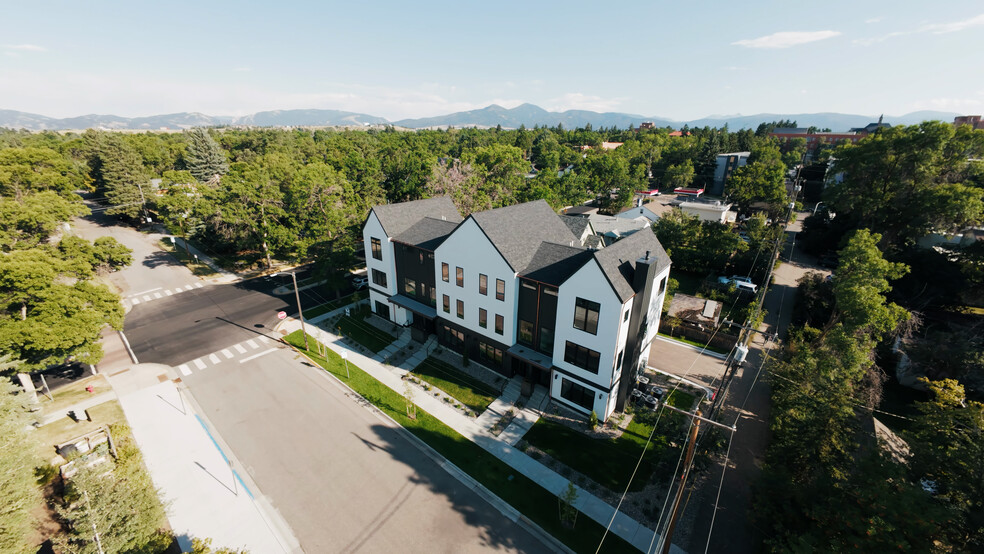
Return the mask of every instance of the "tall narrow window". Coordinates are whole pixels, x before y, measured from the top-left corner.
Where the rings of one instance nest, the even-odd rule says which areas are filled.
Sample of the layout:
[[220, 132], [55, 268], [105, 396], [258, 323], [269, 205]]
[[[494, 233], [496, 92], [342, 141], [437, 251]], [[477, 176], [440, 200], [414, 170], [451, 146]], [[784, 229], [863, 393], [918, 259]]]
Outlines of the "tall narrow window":
[[448, 295], [443, 295], [443, 311], [446, 313], [450, 313], [450, 299]]
[[372, 279], [373, 283], [379, 286], [383, 287], [387, 287], [387, 275], [383, 272], [376, 269], [372, 269]]
[[661, 294], [665, 292], [666, 288], [667, 279], [665, 278], [660, 281], [659, 287], [658, 294]]
[[456, 303], [456, 307], [457, 317], [460, 319], [464, 319], [464, 304], [463, 300], [457, 300]]
[[483, 308], [479, 308], [479, 326], [482, 328], [487, 328], [487, 311]]
[[445, 282], [449, 282], [449, 265], [446, 263], [442, 263], [442, 280]]
[[479, 293], [483, 295], [487, 295], [487, 275], [483, 274], [479, 274]]
[[532, 346], [534, 333], [533, 332], [533, 323], [525, 320], [519, 320], [519, 335], [518, 339], [521, 343]]
[[496, 279], [496, 300], [504, 301], [505, 289], [505, 284], [504, 280]]
[[463, 287], [463, 268], [459, 267], [456, 267], [456, 285], [459, 287]]
[[377, 238], [371, 238], [371, 247], [372, 257], [377, 260], [382, 260], [381, 241]]
[[495, 332], [500, 335], [504, 335], [504, 319], [502, 315], [497, 314], [495, 317]]
[[574, 320], [573, 324], [574, 328], [593, 334], [597, 334], [598, 319], [600, 308], [599, 303], [583, 299], [578, 297], [575, 304]]

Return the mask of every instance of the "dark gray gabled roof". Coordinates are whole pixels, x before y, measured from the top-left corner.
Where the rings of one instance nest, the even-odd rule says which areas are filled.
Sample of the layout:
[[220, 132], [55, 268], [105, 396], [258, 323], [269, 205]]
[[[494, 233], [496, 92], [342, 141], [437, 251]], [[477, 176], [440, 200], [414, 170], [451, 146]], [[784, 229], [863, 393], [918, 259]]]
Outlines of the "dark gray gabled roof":
[[440, 220], [445, 220], [455, 223], [460, 223], [463, 219], [449, 197], [439, 197], [400, 203], [374, 206], [372, 209], [388, 237], [395, 237], [401, 234], [425, 217], [430, 217]]
[[431, 217], [424, 217], [405, 231], [394, 237], [393, 241], [415, 246], [424, 250], [433, 252], [444, 240], [448, 236], [454, 231], [458, 224], [450, 221], [438, 219]]
[[570, 230], [574, 235], [574, 236], [579, 238], [584, 234], [585, 230], [589, 225], [589, 221], [586, 217], [581, 217], [565, 215], [560, 215], [558, 216], [561, 220]]
[[591, 257], [591, 251], [578, 246], [574, 247], [552, 243], [544, 242], [539, 247], [534, 254], [530, 263], [524, 271], [519, 274], [524, 277], [543, 283], [556, 286], [560, 286], [569, 277], [584, 265]]
[[670, 259], [653, 232], [650, 225], [592, 254], [595, 258], [615, 291], [621, 302], [625, 302], [635, 294], [633, 283], [636, 261], [644, 257], [647, 251], [656, 259], [656, 273], [660, 272], [670, 265]]
[[514, 271], [521, 272], [530, 264], [535, 252], [543, 241], [561, 244], [580, 243], [580, 237], [575, 237], [550, 206], [543, 199], [532, 202], [499, 208], [470, 215], [498, 250]]

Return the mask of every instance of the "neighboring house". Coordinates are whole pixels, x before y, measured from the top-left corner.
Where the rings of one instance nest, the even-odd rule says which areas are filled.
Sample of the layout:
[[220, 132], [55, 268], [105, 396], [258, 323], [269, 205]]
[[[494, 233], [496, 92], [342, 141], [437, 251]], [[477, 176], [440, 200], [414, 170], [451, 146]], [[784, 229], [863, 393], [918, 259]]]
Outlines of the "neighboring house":
[[595, 232], [588, 218], [568, 215], [558, 215], [562, 222], [566, 225], [577, 240], [577, 244], [583, 246], [587, 246], [585, 243], [589, 237], [595, 236]]
[[563, 214], [573, 216], [586, 216], [598, 213], [598, 207], [591, 205], [584, 205], [574, 206], [563, 209], [562, 212]]
[[591, 214], [587, 218], [590, 222], [594, 230], [596, 235], [603, 237], [606, 245], [609, 245], [642, 229], [651, 226], [650, 221], [644, 217], [628, 218]]
[[717, 329], [722, 306], [720, 302], [705, 299], [680, 293], [676, 293], [673, 297], [667, 315], [695, 325], [702, 328]]
[[810, 133], [807, 128], [775, 128], [768, 136], [776, 138], [785, 146], [793, 139], [801, 138], [806, 141], [806, 150], [808, 154], [812, 155], [818, 147], [824, 144], [836, 144], [842, 141], [849, 142], [853, 144], [868, 135], [865, 131], [860, 133], [855, 131], [841, 132], [818, 132]]
[[376, 312], [401, 325], [410, 325], [415, 341], [435, 332], [441, 345], [474, 359], [507, 377], [523, 376], [525, 393], [537, 386], [548, 388], [551, 399], [586, 415], [593, 411], [603, 420], [623, 407], [642, 360], [648, 359], [650, 344], [657, 332], [671, 262], [650, 228], [643, 230], [597, 252], [583, 248], [567, 223], [542, 200], [472, 214], [462, 221], [445, 211], [453, 207], [447, 198], [373, 207], [362, 229], [367, 252], [380, 252], [380, 257], [368, 256], [370, 270], [385, 271], [381, 286], [373, 280], [369, 289]]
[[723, 196], [726, 184], [732, 173], [738, 168], [746, 165], [751, 152], [746, 151], [744, 152], [735, 152], [718, 154], [716, 158], [716, 167], [712, 184], [705, 193], [714, 196]]
[[682, 202], [679, 206], [682, 211], [689, 215], [699, 217], [701, 221], [715, 221], [721, 223], [726, 223], [729, 219], [729, 211], [732, 204], [724, 204], [717, 202], [712, 204], [700, 202]]
[[958, 127], [964, 125], [969, 125], [976, 130], [984, 129], [984, 124], [980, 115], [969, 115], [967, 116], [958, 116], [954, 118], [953, 126]]
[[620, 218], [635, 219], [641, 217], [646, 219], [651, 223], [655, 223], [660, 217], [652, 208], [652, 204], [641, 204], [640, 206], [627, 208], [618, 213], [616, 217]]

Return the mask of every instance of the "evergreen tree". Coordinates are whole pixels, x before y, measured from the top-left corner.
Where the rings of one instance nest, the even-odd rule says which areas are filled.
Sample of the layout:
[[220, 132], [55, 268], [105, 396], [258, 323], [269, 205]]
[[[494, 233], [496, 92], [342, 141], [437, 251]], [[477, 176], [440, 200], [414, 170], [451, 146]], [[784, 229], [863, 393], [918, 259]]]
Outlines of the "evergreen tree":
[[218, 176], [225, 175], [229, 169], [228, 163], [225, 154], [220, 147], [204, 128], [195, 128], [188, 132], [189, 143], [185, 156], [185, 164], [188, 171], [199, 181], [204, 183]]
[[146, 204], [145, 192], [141, 188], [147, 180], [144, 171], [142, 159], [122, 135], [115, 134], [103, 134], [96, 141], [96, 153], [98, 174], [93, 177], [100, 186], [99, 190], [111, 206], [106, 213], [113, 215], [117, 214], [136, 217], [142, 213]]
[[29, 419], [23, 405], [25, 401], [17, 392], [17, 387], [7, 379], [0, 379], [0, 496], [3, 500], [0, 504], [0, 551], [7, 553], [35, 552], [36, 548], [26, 542], [32, 528], [32, 519], [29, 511], [38, 503], [40, 494], [34, 476], [35, 459], [28, 435]]

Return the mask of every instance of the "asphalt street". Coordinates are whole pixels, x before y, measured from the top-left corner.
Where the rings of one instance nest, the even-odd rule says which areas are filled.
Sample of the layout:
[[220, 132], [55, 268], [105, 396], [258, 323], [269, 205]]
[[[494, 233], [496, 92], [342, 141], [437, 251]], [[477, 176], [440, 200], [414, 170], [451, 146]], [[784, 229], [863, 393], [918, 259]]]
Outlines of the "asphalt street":
[[182, 379], [210, 421], [257, 484], [287, 520], [306, 552], [550, 552], [544, 545], [442, 469], [406, 438], [402, 431], [352, 399], [346, 389], [284, 346], [255, 340], [256, 348], [240, 353], [230, 348], [233, 357], [215, 356], [219, 363], [185, 364], [191, 370]]

